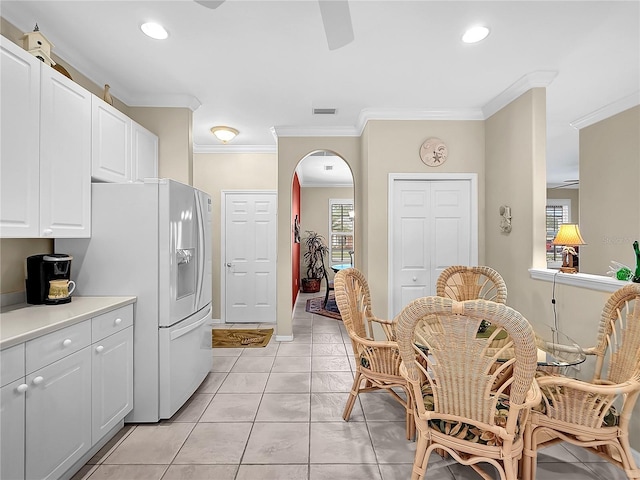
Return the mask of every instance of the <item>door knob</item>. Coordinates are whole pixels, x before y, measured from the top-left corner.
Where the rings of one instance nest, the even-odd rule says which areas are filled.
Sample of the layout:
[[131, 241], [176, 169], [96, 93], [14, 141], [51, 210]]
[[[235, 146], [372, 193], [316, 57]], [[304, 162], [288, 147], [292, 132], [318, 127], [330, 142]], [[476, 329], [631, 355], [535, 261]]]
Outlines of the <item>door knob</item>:
[[417, 277], [414, 276], [412, 280], [414, 281], [412, 282], [416, 282], [417, 281]]
[[62, 344], [63, 344], [64, 347], [66, 347], [70, 346], [72, 342], [71, 339], [65, 339]]
[[230, 262], [226, 264], [227, 267], [231, 267], [232, 265], [232, 263]]
[[23, 393], [28, 390], [28, 385], [23, 383], [17, 386], [16, 389], [18, 393]]
[[44, 380], [45, 379], [41, 376], [36, 376], [32, 381], [32, 382], [34, 385], [38, 385], [42, 383]]
[[97, 346], [95, 350], [96, 350], [97, 353], [101, 353], [104, 349], [104, 346], [100, 345], [98, 346]]

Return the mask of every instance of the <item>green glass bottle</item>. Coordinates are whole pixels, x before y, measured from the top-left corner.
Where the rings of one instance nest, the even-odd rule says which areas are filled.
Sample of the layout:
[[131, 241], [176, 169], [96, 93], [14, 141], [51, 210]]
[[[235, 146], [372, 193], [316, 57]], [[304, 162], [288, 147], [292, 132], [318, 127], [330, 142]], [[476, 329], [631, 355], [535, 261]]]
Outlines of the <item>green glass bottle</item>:
[[640, 250], [639, 243], [636, 239], [633, 244], [634, 249], [636, 256], [636, 267], [634, 275], [632, 279], [632, 281], [636, 283], [640, 283]]

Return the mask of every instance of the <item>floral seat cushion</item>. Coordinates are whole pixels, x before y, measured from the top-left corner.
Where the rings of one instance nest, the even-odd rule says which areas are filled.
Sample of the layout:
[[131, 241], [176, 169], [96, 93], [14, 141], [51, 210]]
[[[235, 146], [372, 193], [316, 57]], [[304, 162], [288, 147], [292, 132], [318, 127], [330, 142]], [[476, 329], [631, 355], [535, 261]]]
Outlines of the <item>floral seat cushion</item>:
[[[444, 434], [475, 443], [491, 446], [498, 446], [502, 445], [502, 439], [493, 432], [481, 429], [474, 425], [463, 422], [458, 422], [449, 420], [435, 419], [428, 422], [430, 427]], [[505, 427], [509, 411], [509, 401], [507, 397], [502, 397], [497, 401], [494, 421], [497, 426]], [[427, 411], [434, 411], [434, 397], [429, 385], [423, 385], [422, 391], [424, 406]], [[516, 434], [519, 434], [519, 424], [516, 427]]]

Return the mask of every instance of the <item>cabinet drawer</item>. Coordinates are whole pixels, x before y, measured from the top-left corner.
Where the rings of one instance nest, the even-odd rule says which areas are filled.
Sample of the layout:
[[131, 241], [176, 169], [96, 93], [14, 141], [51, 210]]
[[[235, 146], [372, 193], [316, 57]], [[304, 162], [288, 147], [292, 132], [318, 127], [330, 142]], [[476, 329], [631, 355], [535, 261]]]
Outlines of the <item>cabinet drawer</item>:
[[25, 349], [24, 344], [20, 344], [0, 351], [0, 386], [3, 386], [25, 376]]
[[40, 368], [69, 355], [89, 345], [91, 340], [91, 324], [89, 320], [70, 326], [35, 339], [31, 340], [26, 343], [26, 373], [28, 374]]
[[92, 343], [100, 340], [123, 329], [133, 325], [133, 305], [127, 305], [127, 306], [108, 312], [93, 318], [92, 321], [92, 331], [91, 333]]

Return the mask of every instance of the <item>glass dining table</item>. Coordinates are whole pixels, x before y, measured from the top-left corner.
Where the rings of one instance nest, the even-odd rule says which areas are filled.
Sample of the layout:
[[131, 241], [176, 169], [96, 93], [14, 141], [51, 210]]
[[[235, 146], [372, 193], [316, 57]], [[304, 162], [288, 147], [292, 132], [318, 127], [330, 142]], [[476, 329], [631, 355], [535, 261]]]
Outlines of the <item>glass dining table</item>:
[[[586, 360], [586, 355], [583, 349], [573, 340], [565, 334], [550, 326], [545, 325], [534, 331], [537, 350], [537, 363], [539, 367], [566, 367], [579, 365]], [[494, 338], [493, 342], [498, 350], [501, 346], [499, 342], [506, 341], [506, 332], [502, 331]], [[495, 329], [490, 324], [487, 329], [478, 333], [477, 337], [483, 337], [487, 338], [492, 335]], [[513, 357], [513, 348], [506, 348], [502, 353], [505, 360]]]
[[565, 334], [550, 326], [544, 326], [543, 328], [539, 328], [535, 331], [536, 335], [536, 345], [538, 349], [538, 366], [553, 367], [567, 367], [579, 365], [586, 360], [586, 354], [582, 348], [573, 340]]
[[336, 273], [341, 270], [348, 269], [346, 268], [351, 268], [353, 265], [350, 263], [346, 263], [348, 264], [343, 264], [331, 265], [331, 269]]

